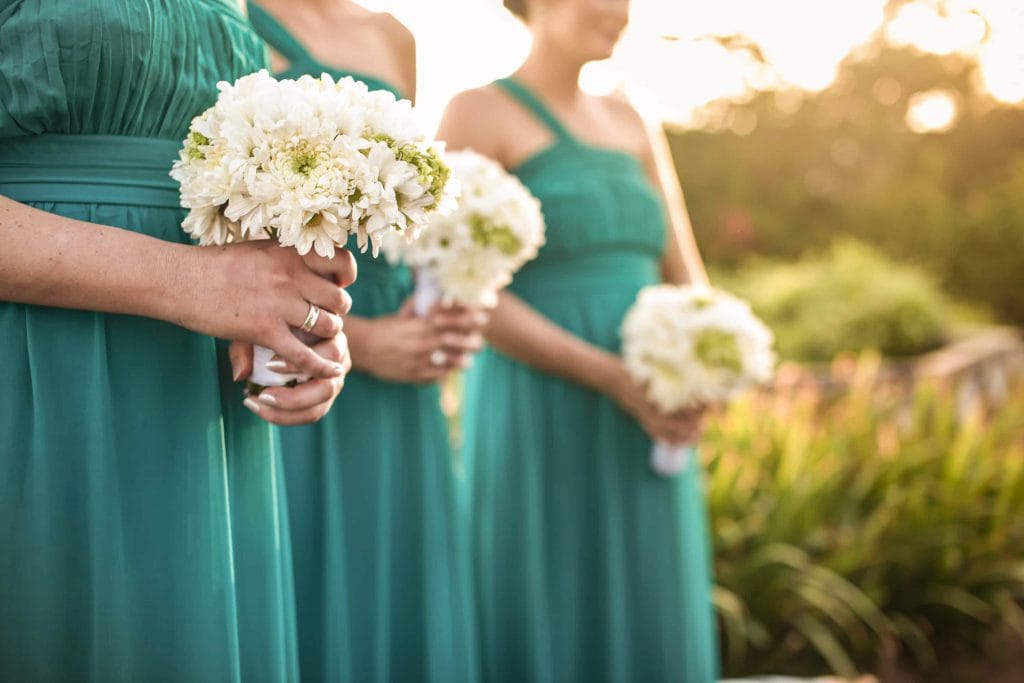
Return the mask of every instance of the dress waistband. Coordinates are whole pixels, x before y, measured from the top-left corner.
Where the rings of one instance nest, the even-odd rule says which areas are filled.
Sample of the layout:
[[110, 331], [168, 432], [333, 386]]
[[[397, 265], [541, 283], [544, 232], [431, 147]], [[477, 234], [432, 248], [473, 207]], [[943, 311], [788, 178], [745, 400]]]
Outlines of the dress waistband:
[[180, 208], [178, 185], [169, 175], [173, 163], [177, 158], [182, 142], [166, 139], [122, 136], [45, 134], [0, 140], [0, 194], [21, 202], [94, 203], [170, 208]]
[[660, 267], [659, 260], [651, 254], [624, 249], [620, 251], [606, 251], [577, 254], [570, 258], [555, 258], [529, 263], [514, 277], [511, 287], [512, 291], [525, 295], [539, 294], [548, 297], [564, 294], [576, 295], [589, 292], [601, 292], [648, 285], [660, 281], [659, 271]]

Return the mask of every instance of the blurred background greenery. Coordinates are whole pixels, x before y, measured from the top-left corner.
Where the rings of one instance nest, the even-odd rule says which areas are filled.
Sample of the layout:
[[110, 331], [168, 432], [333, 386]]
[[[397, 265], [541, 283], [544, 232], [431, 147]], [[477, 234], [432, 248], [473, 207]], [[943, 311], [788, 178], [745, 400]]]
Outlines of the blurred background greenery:
[[[852, 329], [845, 335], [847, 351], [878, 345], [896, 354], [919, 352], [939, 343], [934, 324], [950, 327], [959, 322], [988, 320], [1024, 324], [1024, 108], [999, 102], [978, 88], [977, 63], [963, 54], [933, 55], [910, 48], [894, 48], [880, 41], [869, 51], [847, 59], [835, 83], [819, 93], [761, 92], [744, 102], [719, 102], [716, 106], [722, 127], [671, 132], [671, 144], [702, 253], [721, 277], [755, 300], [755, 307], [777, 328], [784, 353], [794, 359], [821, 360], [838, 349], [833, 341], [811, 342], [800, 316], [810, 324], [819, 319], [808, 310], [792, 311], [800, 301], [813, 308], [838, 290], [855, 292], [864, 315], [885, 323], [886, 315], [903, 316], [904, 329], [873, 337]], [[915, 121], [912, 101], [925, 108], [926, 125]], [[843, 320], [854, 318], [857, 311], [847, 310]], [[811, 293], [812, 289], [829, 290], [829, 295]]]
[[[703, 126], [669, 129], [670, 143], [701, 250], [717, 283], [744, 296], [776, 332], [781, 357], [801, 363], [788, 380], [715, 416], [703, 445], [716, 553], [716, 605], [721, 619], [725, 674], [853, 675], [867, 671], [893, 681], [1024, 681], [1024, 387], [1020, 380], [1020, 348], [948, 362], [949, 374], [920, 378], [920, 357], [994, 325], [1024, 325], [1024, 108], [998, 100], [980, 86], [978, 61], [969, 53], [938, 54], [887, 40], [884, 29], [845, 59], [833, 84], [817, 92], [765, 89], [708, 106]], [[965, 369], [997, 362], [998, 398], [985, 402], [976, 387], [964, 389]], [[758, 60], [766, 59], [757, 44], [740, 34], [715, 39]], [[906, 2], [893, 1], [885, 14], [892, 22]], [[941, 14], [949, 3], [920, 2]]]

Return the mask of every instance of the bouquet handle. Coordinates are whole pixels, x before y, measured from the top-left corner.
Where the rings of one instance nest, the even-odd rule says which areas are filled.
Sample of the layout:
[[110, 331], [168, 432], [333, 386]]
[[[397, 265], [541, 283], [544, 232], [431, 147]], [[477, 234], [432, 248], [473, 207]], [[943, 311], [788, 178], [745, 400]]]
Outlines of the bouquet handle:
[[[304, 374], [284, 374], [268, 369], [265, 365], [277, 354], [271, 349], [258, 345], [254, 345], [253, 354], [253, 370], [246, 384], [246, 395], [255, 395], [267, 387], [293, 386], [309, 380], [311, 376]], [[298, 329], [292, 329], [293, 334], [304, 343], [310, 346], [320, 341], [319, 337]]]
[[441, 299], [442, 293], [442, 288], [440, 282], [434, 275], [423, 269], [416, 269], [415, 284], [413, 305], [415, 314], [421, 318], [425, 317], [428, 311]]
[[686, 445], [672, 445], [659, 442], [655, 442], [651, 449], [650, 462], [651, 469], [657, 474], [664, 477], [670, 477], [678, 475], [685, 471], [691, 458], [691, 447]]

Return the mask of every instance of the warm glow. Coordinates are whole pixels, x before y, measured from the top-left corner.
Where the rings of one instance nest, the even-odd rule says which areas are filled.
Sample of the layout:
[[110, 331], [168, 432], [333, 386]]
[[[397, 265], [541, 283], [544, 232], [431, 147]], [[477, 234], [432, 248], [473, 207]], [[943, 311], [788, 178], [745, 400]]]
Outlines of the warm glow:
[[[725, 121], [705, 107], [720, 98], [742, 99], [763, 88], [819, 90], [832, 84], [839, 64], [854, 48], [875, 36], [883, 21], [886, 0], [717, 0], [713, 2], [686, 2], [679, 0], [633, 0], [631, 23], [612, 59], [587, 66], [581, 77], [581, 87], [593, 94], [624, 92], [646, 117], [690, 126], [716, 125], [748, 133], [755, 121]], [[427, 117], [436, 122], [446, 101], [459, 90], [482, 85], [513, 71], [529, 50], [529, 34], [502, 6], [500, 0], [360, 0], [369, 9], [391, 11], [415, 32], [419, 51], [419, 99]], [[901, 8], [886, 35], [890, 41], [941, 54], [956, 52], [977, 55], [982, 67], [980, 85], [1002, 101], [1024, 101], [1024, 0], [947, 0], [945, 17], [938, 12], [934, 0], [918, 0]], [[743, 48], [727, 49], [714, 40], [713, 36], [737, 36], [760, 47], [765, 64]], [[884, 81], [875, 92], [880, 101], [895, 101], [900, 93]]]
[[915, 94], [910, 98], [906, 119], [907, 124], [911, 131], [919, 134], [944, 132], [949, 130], [955, 123], [959, 113], [959, 104], [954, 92], [943, 90], [934, 90]]
[[919, 2], [903, 6], [887, 29], [887, 38], [896, 45], [913, 45], [924, 51], [940, 54], [949, 54], [955, 52], [973, 52], [979, 48], [986, 33], [986, 22], [979, 15], [966, 10], [952, 11], [943, 17], [932, 5]]

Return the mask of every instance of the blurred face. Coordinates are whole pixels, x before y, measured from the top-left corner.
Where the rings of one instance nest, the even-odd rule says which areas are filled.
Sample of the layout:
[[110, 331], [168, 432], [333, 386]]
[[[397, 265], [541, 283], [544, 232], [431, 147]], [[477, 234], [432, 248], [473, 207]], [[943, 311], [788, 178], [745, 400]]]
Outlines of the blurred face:
[[545, 37], [563, 46], [576, 58], [583, 62], [605, 59], [611, 56], [613, 50], [628, 22], [630, 0], [539, 0], [531, 4], [531, 28]]

